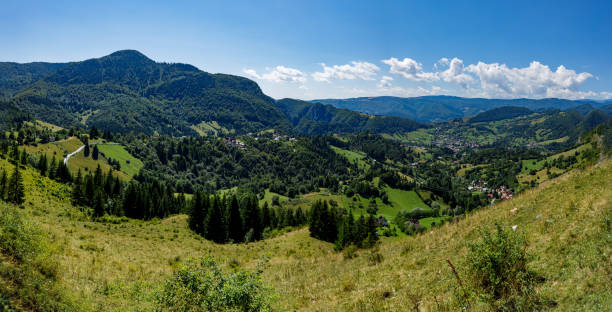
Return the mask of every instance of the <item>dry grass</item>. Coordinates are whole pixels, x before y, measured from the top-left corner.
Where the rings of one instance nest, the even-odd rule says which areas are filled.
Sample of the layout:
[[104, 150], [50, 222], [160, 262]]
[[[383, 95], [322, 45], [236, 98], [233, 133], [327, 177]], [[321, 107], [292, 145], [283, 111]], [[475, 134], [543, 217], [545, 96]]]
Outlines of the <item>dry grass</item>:
[[[104, 224], [91, 222], [80, 212], [68, 204], [69, 188], [39, 177], [31, 170], [25, 171], [27, 190], [26, 212], [41, 225], [61, 248], [60, 261], [63, 271], [60, 281], [85, 303], [84, 310], [124, 311], [151, 310], [152, 297], [158, 286], [172, 271], [176, 265], [187, 258], [211, 255], [225, 265], [231, 262], [242, 267], [253, 268], [261, 257], [269, 257], [269, 263], [264, 273], [264, 281], [273, 287], [278, 297], [276, 310], [325, 311], [415, 311], [414, 306], [423, 311], [458, 311], [455, 295], [458, 286], [445, 261], [449, 259], [455, 264], [462, 278], [466, 278], [464, 268], [467, 242], [476, 238], [479, 226], [492, 226], [496, 221], [507, 227], [518, 224], [517, 231], [523, 232], [531, 244], [528, 251], [533, 255], [532, 268], [547, 278], [537, 289], [545, 296], [559, 303], [556, 311], [602, 311], [612, 306], [612, 266], [610, 236], [610, 226], [612, 215], [612, 165], [608, 161], [597, 168], [573, 172], [543, 184], [538, 189], [528, 191], [514, 199], [476, 212], [459, 221], [447, 224], [417, 237], [383, 238], [379, 249], [358, 251], [354, 259], [345, 259], [342, 253], [333, 252], [333, 245], [309, 238], [307, 228], [261, 242], [237, 245], [217, 245], [199, 238], [188, 229], [184, 215], [146, 222], [134, 220], [120, 224]], [[0, 166], [9, 166], [5, 161], [0, 160]]]

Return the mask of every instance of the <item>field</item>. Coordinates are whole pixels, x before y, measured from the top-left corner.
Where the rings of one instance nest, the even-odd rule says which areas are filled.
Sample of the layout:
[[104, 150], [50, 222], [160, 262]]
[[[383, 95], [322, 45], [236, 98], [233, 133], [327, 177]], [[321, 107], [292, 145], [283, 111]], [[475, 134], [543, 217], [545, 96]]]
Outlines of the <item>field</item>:
[[[99, 144], [98, 147], [101, 152], [117, 160], [121, 163], [121, 171], [114, 171], [115, 175], [124, 181], [129, 181], [142, 167], [144, 163], [130, 155], [121, 145], [107, 145]], [[78, 149], [83, 144], [77, 137], [70, 137], [68, 139], [35, 146], [25, 146], [26, 151], [38, 157], [43, 153], [47, 155], [49, 162], [54, 156], [57, 162], [62, 161], [66, 155]], [[80, 168], [83, 174], [95, 171], [98, 164], [105, 173], [111, 168], [104, 157], [100, 156], [98, 160], [94, 160], [90, 157], [84, 157], [84, 151], [81, 151], [68, 160], [68, 167], [74, 175]], [[129, 158], [130, 164], [126, 163]]]
[[70, 137], [68, 139], [49, 143], [45, 144], [40, 144], [37, 146], [25, 146], [26, 152], [39, 156], [43, 153], [47, 155], [47, 156], [50, 161], [54, 156], [56, 159], [56, 161], [63, 161], [63, 158], [68, 154], [76, 150], [83, 145], [79, 139], [75, 137]]
[[[217, 245], [200, 238], [187, 229], [186, 216], [180, 214], [163, 220], [143, 221], [131, 220], [117, 224], [92, 222], [78, 210], [69, 204], [70, 188], [40, 177], [31, 169], [23, 171], [27, 194], [25, 208], [20, 212], [54, 239], [53, 248], [59, 262], [59, 282], [82, 311], [149, 311], [153, 309], [154, 297], [163, 281], [179, 264], [189, 258], [210, 255], [227, 267], [230, 261], [240, 267], [253, 269], [262, 257], [270, 259], [264, 269], [263, 280], [277, 294], [274, 306], [277, 310], [322, 311], [397, 311], [412, 307], [418, 302], [421, 310], [456, 311], [457, 281], [445, 261], [451, 259], [463, 279], [468, 279], [465, 269], [466, 244], [477, 237], [479, 227], [499, 223], [504, 227], [517, 226], [517, 231], [524, 234], [530, 243], [527, 251], [534, 256], [529, 267], [546, 278], [537, 287], [538, 293], [558, 303], [554, 311], [603, 311], [612, 304], [611, 275], [612, 267], [609, 223], [612, 217], [612, 190], [608, 184], [612, 179], [612, 166], [609, 161], [596, 168], [570, 173], [526, 192], [513, 200], [471, 213], [462, 220], [448, 223], [414, 237], [383, 238], [379, 249], [357, 251], [357, 258], [345, 259], [342, 254], [333, 251], [333, 245], [310, 238], [306, 228], [261, 242], [235, 245]], [[11, 168], [5, 160], [0, 160], [0, 167]], [[381, 255], [372, 259], [372, 254]], [[474, 310], [483, 310], [476, 305]]]
[[143, 166], [142, 161], [132, 156], [123, 146], [119, 145], [109, 145], [99, 144], [98, 147], [99, 151], [105, 155], [105, 157], [109, 157], [119, 161], [121, 167], [121, 171], [128, 175], [130, 177], [132, 177], [138, 173]]
[[371, 166], [365, 161], [366, 156], [365, 153], [361, 152], [352, 151], [339, 148], [334, 146], [330, 146], [335, 152], [341, 155], [342, 155], [348, 159], [350, 163], [357, 163], [358, 167], [362, 169], [367, 169]]

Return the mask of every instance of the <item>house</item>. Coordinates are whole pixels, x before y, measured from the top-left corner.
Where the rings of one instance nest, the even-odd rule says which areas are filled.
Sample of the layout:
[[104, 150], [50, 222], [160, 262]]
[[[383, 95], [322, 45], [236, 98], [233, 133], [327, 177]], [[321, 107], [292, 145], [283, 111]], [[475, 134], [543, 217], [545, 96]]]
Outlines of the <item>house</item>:
[[377, 227], [388, 227], [389, 225], [389, 224], [385, 217], [381, 216], [379, 216], [375, 221]]

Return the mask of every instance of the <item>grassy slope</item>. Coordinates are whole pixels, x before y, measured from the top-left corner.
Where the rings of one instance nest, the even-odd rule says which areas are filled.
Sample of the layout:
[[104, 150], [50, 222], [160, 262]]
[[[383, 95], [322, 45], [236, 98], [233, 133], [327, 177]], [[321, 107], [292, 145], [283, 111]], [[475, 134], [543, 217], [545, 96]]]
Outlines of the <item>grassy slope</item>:
[[[467, 242], [477, 237], [478, 227], [499, 222], [506, 227], [517, 225], [531, 243], [527, 251], [535, 257], [530, 266], [547, 278], [537, 290], [559, 303], [555, 311], [601, 311], [612, 305], [612, 269], [610, 231], [612, 216], [612, 164], [608, 162], [597, 168], [570, 173], [523, 194], [514, 199], [474, 213], [463, 220], [445, 225], [417, 237], [383, 238], [380, 252], [384, 259], [378, 264], [370, 262], [369, 250], [359, 251], [357, 258], [344, 260], [342, 254], [333, 252], [333, 246], [310, 238], [306, 228], [266, 241], [242, 245], [217, 245], [201, 239], [187, 229], [186, 216], [180, 215], [163, 220], [144, 222], [135, 220], [116, 225], [89, 222], [79, 211], [68, 204], [69, 188], [39, 177], [32, 170], [24, 171], [28, 195], [24, 212], [41, 225], [60, 246], [61, 282], [84, 303], [82, 311], [102, 310], [131, 311], [138, 307], [145, 311], [151, 308], [152, 295], [161, 281], [172, 272], [177, 261], [210, 254], [224, 263], [235, 259], [244, 267], [252, 268], [261, 256], [267, 255], [271, 259], [263, 277], [278, 293], [277, 310], [330, 311], [396, 311], [410, 309], [415, 301], [420, 301], [422, 310], [458, 310], [453, 301], [457, 284], [444, 260], [451, 259], [462, 277], [466, 278], [464, 259]], [[0, 167], [8, 166], [5, 160], [0, 160]]]
[[[122, 146], [116, 145], [97, 145], [100, 151], [113, 158], [120, 161], [121, 165], [121, 171], [114, 171], [117, 176], [124, 181], [128, 181], [142, 168], [143, 163], [127, 152]], [[38, 156], [42, 153], [47, 154], [49, 161], [55, 156], [57, 162], [62, 161], [66, 155], [76, 150], [84, 144], [76, 137], [70, 137], [68, 139], [36, 146], [26, 146], [25, 149], [30, 153]], [[84, 151], [83, 150], [69, 159], [68, 167], [75, 176], [79, 168], [83, 173], [95, 171], [99, 164], [105, 174], [111, 168], [105, 158], [100, 156], [98, 160], [94, 160], [90, 157], [84, 157]], [[127, 159], [130, 159], [130, 164], [125, 163]]]
[[[131, 177], [137, 174], [144, 165], [140, 160], [132, 156], [123, 146], [119, 145], [104, 145], [100, 144], [102, 145], [98, 145], [99, 151], [107, 157], [113, 158], [118, 161], [121, 165], [121, 171]], [[131, 162], [127, 163], [128, 159]]]
[[366, 154], [362, 152], [358, 152], [339, 148], [335, 146], [330, 146], [336, 153], [343, 156], [348, 159], [350, 163], [357, 163], [358, 167], [362, 169], [367, 169], [371, 166], [365, 161], [366, 155]]

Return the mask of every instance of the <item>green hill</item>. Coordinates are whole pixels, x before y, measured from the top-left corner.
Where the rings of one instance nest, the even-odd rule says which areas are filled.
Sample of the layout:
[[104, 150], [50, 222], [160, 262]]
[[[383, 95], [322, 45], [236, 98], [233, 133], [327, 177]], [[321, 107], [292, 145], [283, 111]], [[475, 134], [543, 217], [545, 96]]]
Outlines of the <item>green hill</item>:
[[[242, 77], [220, 74], [208, 74], [190, 65], [157, 63], [136, 51], [125, 50], [100, 58], [48, 67], [48, 71], [37, 71], [28, 76], [31, 83], [21, 88], [10, 101], [42, 120], [65, 127], [83, 124], [101, 129], [122, 132], [136, 131], [150, 134], [197, 135], [190, 127], [205, 121], [216, 121], [222, 126], [242, 132], [254, 131], [268, 128], [289, 129], [290, 125], [274, 104], [274, 100], [263, 94], [255, 82]], [[8, 78], [0, 81], [3, 88], [14, 90]], [[27, 64], [21, 64], [24, 71], [36, 68]], [[6, 76], [14, 80], [19, 78], [7, 72]]]
[[[270, 259], [263, 268], [262, 280], [276, 295], [272, 306], [277, 310], [313, 310], [396, 311], [417, 305], [423, 310], [457, 311], [460, 294], [456, 278], [446, 263], [447, 258], [454, 264], [461, 279], [468, 281], [466, 257], [469, 242], [478, 238], [478, 228], [498, 223], [504, 228], [514, 227], [530, 242], [526, 250], [532, 257], [528, 266], [542, 277], [534, 290], [546, 300], [545, 311], [605, 310], [611, 303], [612, 293], [609, 287], [612, 268], [610, 243], [612, 210], [612, 190], [608, 185], [612, 178], [612, 163], [607, 161], [585, 170], [576, 170], [502, 203], [470, 213], [463, 218], [413, 237], [383, 238], [379, 248], [359, 251], [349, 257], [333, 251], [333, 245], [310, 238], [307, 228], [255, 243], [219, 245], [203, 240], [188, 229], [185, 215], [178, 215], [166, 219], [149, 221], [110, 219], [108, 223], [90, 221], [89, 217], [69, 203], [70, 187], [50, 180], [30, 168], [22, 171], [26, 188], [26, 200], [22, 209], [0, 202], [0, 236], [6, 239], [0, 243], [0, 300], [8, 300], [13, 306], [45, 311], [78, 310], [152, 311], [161, 285], [179, 265], [189, 258], [209, 255], [228, 270], [235, 268], [253, 269], [262, 257]], [[9, 162], [0, 158], [0, 167], [10, 169]], [[475, 311], [486, 309], [478, 302], [473, 302]], [[21, 253], [32, 246], [38, 246], [29, 253]]]
[[327, 105], [291, 99], [283, 99], [276, 102], [277, 107], [283, 112], [293, 125], [297, 132], [304, 134], [311, 135], [333, 133], [350, 133], [368, 131], [379, 133], [388, 133], [405, 132], [414, 130], [426, 126], [408, 119], [394, 117], [374, 116], [356, 112], [346, 109], [338, 109], [331, 105]]
[[254, 81], [242, 77], [222, 74], [210, 74], [187, 64], [172, 64], [155, 62], [137, 51], [123, 50], [103, 57], [77, 62], [59, 64], [37, 63], [20, 64], [12, 63], [0, 63], [0, 97], [5, 97], [10, 104], [32, 114], [34, 118], [64, 127], [83, 126], [124, 133], [132, 131], [153, 135], [197, 135], [203, 133], [198, 127], [203, 124], [215, 124], [231, 133], [248, 133], [267, 129], [311, 135], [332, 133], [369, 131], [389, 133], [410, 131], [422, 126], [414, 121], [396, 117], [376, 117], [330, 106], [294, 100], [277, 101], [265, 95]]

